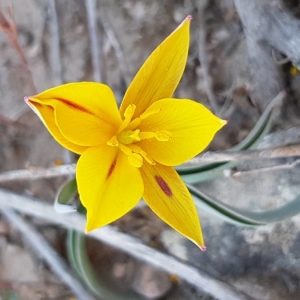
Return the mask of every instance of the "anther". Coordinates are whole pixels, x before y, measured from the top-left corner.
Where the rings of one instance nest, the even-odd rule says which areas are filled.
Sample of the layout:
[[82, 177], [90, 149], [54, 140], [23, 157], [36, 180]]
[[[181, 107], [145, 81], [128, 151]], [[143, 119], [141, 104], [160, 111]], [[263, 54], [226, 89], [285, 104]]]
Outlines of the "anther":
[[116, 136], [113, 136], [108, 142], [107, 140], [107, 145], [112, 146], [118, 147], [119, 145], [119, 144], [118, 140]]
[[132, 154], [128, 155], [128, 160], [131, 165], [138, 168], [142, 167], [143, 163], [143, 159], [142, 156], [136, 153], [130, 153]]
[[157, 131], [155, 134], [155, 138], [159, 141], [168, 141], [172, 139], [172, 133], [166, 130], [160, 130], [162, 131]]

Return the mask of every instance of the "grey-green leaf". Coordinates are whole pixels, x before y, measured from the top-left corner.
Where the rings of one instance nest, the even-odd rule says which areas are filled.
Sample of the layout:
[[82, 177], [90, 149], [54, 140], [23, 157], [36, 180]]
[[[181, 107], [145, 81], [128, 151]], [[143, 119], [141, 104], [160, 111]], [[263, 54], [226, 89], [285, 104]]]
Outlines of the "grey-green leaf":
[[107, 281], [101, 281], [97, 276], [90, 262], [86, 252], [85, 243], [85, 236], [81, 233], [74, 230], [68, 230], [67, 247], [67, 253], [71, 264], [73, 268], [77, 273], [86, 285], [95, 295], [101, 299], [114, 300], [141, 300], [145, 298], [133, 292], [129, 292], [125, 293], [119, 291]]
[[[286, 91], [282, 91], [271, 101], [255, 125], [246, 138], [241, 142], [229, 150], [248, 150], [256, 148], [256, 147], [271, 127], [272, 121], [275, 115], [274, 108], [279, 106], [286, 95]], [[199, 164], [191, 166], [179, 166], [176, 168], [179, 174], [185, 182], [190, 183], [194, 183], [203, 181], [222, 176], [225, 169], [226, 170], [232, 168], [238, 165], [239, 162], [220, 162], [222, 163]]]
[[226, 221], [239, 225], [248, 226], [259, 226], [277, 222], [283, 221], [292, 217], [300, 213], [300, 195], [298, 196], [292, 201], [275, 209], [267, 211], [261, 212], [255, 212], [247, 211], [235, 208], [231, 206], [227, 205], [212, 197], [200, 191], [191, 185], [187, 185], [187, 186], [195, 201], [197, 208], [202, 209], [219, 217]]
[[76, 197], [78, 193], [77, 188], [77, 184], [75, 179], [70, 180], [72, 181], [68, 181], [63, 184], [60, 188], [56, 196], [54, 204], [54, 207], [57, 212], [62, 214], [74, 212], [77, 210], [75, 205], [72, 203]]

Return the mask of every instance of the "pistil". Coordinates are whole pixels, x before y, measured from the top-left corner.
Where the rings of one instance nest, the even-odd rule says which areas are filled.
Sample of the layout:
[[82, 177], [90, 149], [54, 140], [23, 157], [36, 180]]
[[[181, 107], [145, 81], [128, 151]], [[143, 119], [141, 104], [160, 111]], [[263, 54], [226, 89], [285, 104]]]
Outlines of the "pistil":
[[126, 109], [124, 115], [124, 119], [122, 123], [114, 136], [108, 141], [107, 140], [107, 145], [115, 147], [119, 147], [120, 150], [128, 156], [128, 160], [131, 165], [135, 167], [140, 168], [143, 164], [143, 160], [144, 160], [151, 165], [156, 165], [155, 161], [140, 147], [136, 144], [142, 140], [155, 138], [158, 141], [166, 142], [172, 139], [172, 133], [166, 130], [160, 130], [153, 132], [142, 132], [137, 128], [141, 121], [147, 118], [152, 115], [160, 112], [160, 110], [149, 111], [132, 120], [136, 107], [134, 104], [130, 104]]

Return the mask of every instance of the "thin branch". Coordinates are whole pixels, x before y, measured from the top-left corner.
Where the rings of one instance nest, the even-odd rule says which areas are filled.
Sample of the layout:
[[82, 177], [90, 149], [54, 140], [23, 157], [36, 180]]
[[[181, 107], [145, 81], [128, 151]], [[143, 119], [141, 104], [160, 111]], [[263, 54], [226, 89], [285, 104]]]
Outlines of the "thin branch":
[[65, 165], [56, 167], [52, 167], [47, 169], [41, 168], [33, 168], [21, 170], [9, 171], [2, 174], [0, 174], [0, 181], [1, 183], [6, 182], [17, 180], [33, 180], [43, 178], [52, 178], [56, 177], [72, 175], [75, 174], [75, 170], [76, 166], [75, 164], [71, 164], [69, 165]]
[[127, 70], [128, 70], [128, 68], [125, 57], [120, 44], [105, 14], [101, 9], [100, 12], [100, 20], [102, 24], [104, 30], [110, 43], [114, 49], [115, 51], [118, 62], [120, 69], [121, 74], [126, 85], [127, 86], [129, 85], [131, 80]]
[[100, 56], [99, 45], [97, 28], [96, 9], [96, 1], [94, 0], [87, 0], [85, 1], [87, 14], [88, 21], [88, 25], [90, 41], [92, 60], [94, 76], [94, 80], [98, 82], [102, 82], [103, 80], [100, 69], [99, 58]]
[[52, 71], [54, 85], [60, 85], [63, 83], [62, 76], [61, 60], [60, 49], [60, 43], [59, 30], [57, 13], [55, 0], [49, 0], [50, 16], [49, 18], [51, 37], [50, 62], [51, 67]]
[[[203, 271], [183, 263], [177, 259], [166, 254], [160, 252], [143, 244], [138, 240], [126, 234], [119, 232], [112, 226], [107, 226], [94, 231], [89, 235], [102, 242], [129, 254], [138, 259], [153, 265], [160, 269], [170, 273], [176, 275], [194, 286], [199, 290], [208, 294], [220, 300], [248, 300], [252, 298], [239, 291], [232, 286], [210, 276]], [[77, 213], [66, 215], [61, 215], [56, 212], [53, 207], [36, 199], [31, 198], [19, 195], [0, 189], [0, 205], [9, 207], [29, 215], [41, 218], [55, 224], [60, 225], [83, 232], [85, 225], [85, 218]]]
[[23, 50], [19, 42], [18, 33], [16, 25], [14, 19], [12, 6], [11, 5], [7, 7], [6, 14], [4, 14], [1, 10], [0, 13], [0, 29], [6, 37], [10, 44], [14, 47], [20, 58], [22, 67], [23, 67], [29, 76], [28, 77], [30, 88], [32, 93], [35, 94], [36, 92], [36, 88], [30, 68], [29, 68], [27, 60]]
[[218, 113], [218, 107], [217, 100], [213, 92], [211, 78], [209, 72], [209, 65], [207, 56], [206, 45], [206, 36], [205, 19], [205, 15], [204, 10], [207, 4], [207, 1], [199, 0], [198, 1], [198, 17], [199, 21], [198, 52], [198, 56], [200, 63], [202, 71], [205, 87], [207, 96], [211, 106], [211, 109], [216, 113]]
[[257, 160], [264, 159], [284, 158], [291, 157], [300, 157], [300, 145], [293, 145], [291, 146], [286, 146], [268, 149], [255, 150], [229, 151], [211, 152], [209, 151], [193, 159], [187, 164], [210, 163], [216, 162], [237, 161]]
[[72, 273], [70, 269], [63, 260], [57, 253], [35, 229], [26, 222], [17, 214], [11, 209], [2, 207], [0, 210], [5, 217], [24, 235], [26, 242], [29, 242], [32, 247], [36, 253], [44, 259], [49, 265], [52, 270], [72, 291], [79, 299], [85, 300], [94, 300], [95, 298], [90, 295], [86, 290], [86, 289], [76, 277]]
[[[269, 149], [233, 151], [207, 152], [189, 161], [186, 165], [191, 165], [203, 163], [221, 162], [232, 161], [245, 161], [250, 160], [271, 159], [279, 158], [296, 157], [300, 157], [300, 146], [298, 143], [297, 145], [285, 146], [274, 148]], [[18, 180], [32, 180], [44, 178], [52, 178], [62, 176], [66, 176], [75, 174], [76, 166], [75, 164], [70, 164], [56, 167], [52, 167], [47, 169], [41, 168], [35, 168], [20, 170], [10, 171], [0, 174], [0, 183]]]
[[289, 163], [271, 166], [270, 167], [266, 167], [248, 170], [234, 171], [233, 170], [230, 174], [230, 176], [234, 177], [238, 177], [246, 175], [254, 175], [265, 172], [271, 172], [279, 170], [285, 170], [292, 169], [298, 165], [300, 164], [300, 159], [296, 159], [295, 161]]

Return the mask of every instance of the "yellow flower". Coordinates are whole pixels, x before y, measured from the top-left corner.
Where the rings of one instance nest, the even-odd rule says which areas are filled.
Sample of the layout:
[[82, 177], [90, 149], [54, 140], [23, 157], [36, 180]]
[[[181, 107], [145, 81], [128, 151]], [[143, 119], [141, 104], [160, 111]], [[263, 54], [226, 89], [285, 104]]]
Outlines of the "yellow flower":
[[76, 175], [80, 198], [87, 211], [86, 232], [90, 231], [115, 221], [133, 208], [142, 197], [153, 211], [169, 225], [204, 249], [204, 243], [196, 207], [185, 185], [173, 167], [185, 162], [205, 149], [215, 134], [226, 122], [218, 118], [202, 105], [192, 100], [170, 98], [181, 79], [188, 55], [189, 39], [189, 29], [191, 17], [187, 17], [181, 25], [150, 55], [133, 80], [126, 93], [119, 111], [113, 93], [109, 87], [103, 84], [89, 82], [68, 84], [47, 90], [37, 95], [24, 98], [30, 107], [36, 112], [54, 138], [67, 149], [81, 155], [77, 164]]

